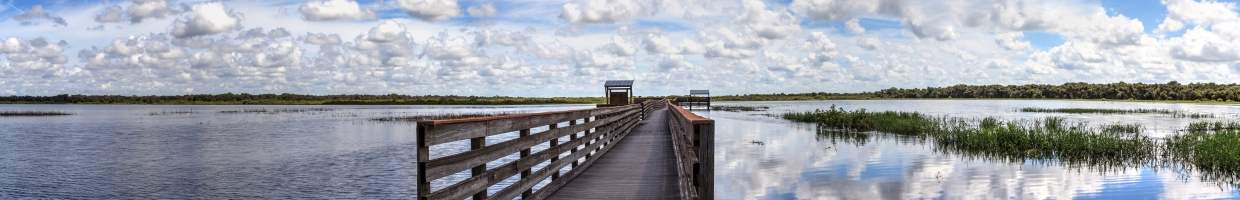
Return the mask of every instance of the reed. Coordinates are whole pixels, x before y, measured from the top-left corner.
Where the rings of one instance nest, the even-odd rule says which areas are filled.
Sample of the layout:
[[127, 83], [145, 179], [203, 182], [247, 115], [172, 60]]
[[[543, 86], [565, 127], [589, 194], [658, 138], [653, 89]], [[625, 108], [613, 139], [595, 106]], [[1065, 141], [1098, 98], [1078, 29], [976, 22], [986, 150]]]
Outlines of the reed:
[[826, 110], [817, 110], [808, 112], [792, 113], [787, 113], [782, 116], [785, 119], [803, 122], [814, 122], [826, 127], [854, 131], [875, 131], [908, 135], [920, 135], [933, 130], [937, 125], [934, 119], [922, 114], [914, 112], [898, 112], [894, 111], [874, 112], [869, 112], [863, 109], [848, 111], [832, 106]]
[[739, 112], [767, 111], [770, 108], [766, 106], [732, 106], [726, 105], [724, 106], [711, 106], [709, 110], [716, 111]]
[[54, 111], [0, 111], [0, 117], [22, 117], [45, 116], [56, 116], [73, 115], [70, 113], [60, 112]]
[[1090, 108], [1043, 108], [1027, 107], [1019, 109], [1022, 112], [1031, 112], [1054, 113], [1090, 114], [1088, 113], [1097, 114], [1174, 114], [1174, 111], [1163, 109], [1112, 109]]
[[315, 112], [333, 111], [335, 109], [327, 108], [295, 108], [275, 109], [271, 109], [260, 108], [256, 109], [249, 109], [231, 110], [227, 110], [219, 111], [219, 113], [226, 114], [267, 114], [290, 113]]
[[1191, 113], [1179, 111], [1163, 109], [1114, 109], [1092, 108], [1045, 108], [1028, 107], [1019, 109], [1019, 111], [1024, 112], [1051, 113], [1087, 114], [1162, 114], [1169, 115], [1176, 118], [1190, 118], [1194, 119], [1203, 118], [1214, 118], [1214, 114], [1206, 113]]
[[1065, 124], [1062, 118], [1049, 117], [1043, 119], [1028, 121], [988, 122], [993, 125], [970, 126], [961, 119], [950, 120], [932, 136], [940, 146], [955, 151], [967, 152], [1012, 160], [1036, 159], [1057, 160], [1069, 163], [1088, 163], [1094, 165], [1130, 165], [1152, 160], [1155, 153], [1156, 145], [1150, 138], [1129, 132], [1140, 129], [1138, 125], [1104, 126], [1100, 128], [1093, 128], [1084, 123], [1072, 124]]
[[1166, 147], [1172, 158], [1190, 164], [1205, 175], [1222, 181], [1236, 183], [1240, 182], [1240, 130], [1237, 122], [1231, 122], [1225, 123], [1221, 122], [1209, 123], [1203, 122], [1201, 123], [1194, 123], [1182, 133], [1165, 139]]
[[932, 117], [916, 112], [869, 112], [863, 109], [848, 111], [833, 106], [829, 109], [797, 113], [786, 113], [783, 117], [788, 120], [817, 123], [821, 127], [853, 131], [874, 131], [905, 135], [927, 136], [949, 151], [966, 152], [972, 155], [981, 155], [1018, 161], [1026, 159], [1040, 159], [1061, 160], [1073, 163], [1104, 163], [1110, 165], [1138, 163], [1151, 160], [1155, 154], [1155, 144], [1152, 139], [1138, 134], [1143, 128], [1135, 124], [1092, 127], [1084, 123], [1069, 124], [1064, 118], [1050, 117], [1029, 121], [1003, 121], [989, 116], [979, 120], [943, 117]]
[[1191, 133], [1194, 132], [1202, 132], [1219, 131], [1236, 130], [1240, 130], [1240, 122], [1193, 122], [1188, 125], [1184, 130]]
[[405, 116], [384, 117], [378, 118], [372, 118], [371, 120], [375, 121], [396, 122], [394, 121], [413, 122], [427, 120], [461, 119], [466, 118], [485, 117], [506, 115], [515, 114], [519, 114], [519, 112], [499, 112], [497, 113], [452, 113], [430, 114], [421, 115]]

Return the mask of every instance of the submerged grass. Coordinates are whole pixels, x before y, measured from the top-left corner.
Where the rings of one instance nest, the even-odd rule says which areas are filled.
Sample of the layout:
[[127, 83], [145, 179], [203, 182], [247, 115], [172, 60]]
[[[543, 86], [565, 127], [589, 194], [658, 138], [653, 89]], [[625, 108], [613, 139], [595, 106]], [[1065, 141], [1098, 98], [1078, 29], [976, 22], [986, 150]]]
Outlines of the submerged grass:
[[765, 106], [711, 106], [709, 110], [716, 111], [739, 112], [765, 111], [769, 109], [769, 107]]
[[331, 111], [335, 109], [329, 108], [299, 108], [277, 109], [251, 109], [231, 110], [227, 110], [219, 111], [219, 113], [226, 114], [267, 114], [290, 113], [313, 112]]
[[19, 117], [42, 116], [56, 116], [73, 115], [70, 113], [52, 111], [0, 111], [0, 117]]
[[1063, 113], [1084, 114], [1088, 113], [1099, 114], [1172, 114], [1176, 112], [1164, 109], [1112, 109], [1090, 108], [1041, 108], [1027, 107], [1019, 109], [1022, 112], [1033, 112], [1056, 113]]
[[1213, 118], [1215, 115], [1208, 113], [1189, 113], [1178, 111], [1163, 109], [1115, 109], [1093, 108], [1047, 108], [1025, 107], [1027, 108], [1022, 108], [1018, 111], [1025, 112], [1052, 113], [1086, 114], [1165, 114], [1177, 118], [1191, 118], [1195, 119], [1200, 118]]
[[437, 114], [416, 115], [410, 116], [387, 117], [375, 118], [370, 119], [376, 121], [380, 121], [393, 122], [397, 121], [408, 122], [414, 122], [424, 120], [435, 120], [458, 119], [466, 118], [483, 117], [498, 116], [502, 115], [519, 114], [518, 112], [501, 112], [497, 113], [459, 113]]

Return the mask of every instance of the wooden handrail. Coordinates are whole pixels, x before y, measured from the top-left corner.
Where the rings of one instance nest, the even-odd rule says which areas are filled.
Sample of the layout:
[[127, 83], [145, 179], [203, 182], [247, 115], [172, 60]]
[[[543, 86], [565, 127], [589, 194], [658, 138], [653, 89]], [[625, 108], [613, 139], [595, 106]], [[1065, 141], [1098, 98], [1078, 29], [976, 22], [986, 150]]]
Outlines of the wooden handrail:
[[713, 175], [714, 121], [697, 115], [684, 109], [680, 106], [670, 106], [669, 112], [673, 115], [667, 120], [672, 136], [673, 148], [676, 158], [679, 183], [682, 199], [703, 199], [708, 200], [713, 199]]
[[[476, 199], [512, 199], [519, 196], [523, 199], [543, 199], [583, 171], [631, 131], [646, 114], [666, 104], [666, 101], [649, 101], [625, 106], [601, 108], [446, 120], [426, 120], [417, 122], [418, 199], [463, 199], [469, 197]], [[471, 144], [471, 150], [430, 160], [430, 147], [440, 144], [468, 140]], [[470, 171], [471, 177], [433, 192], [431, 182], [466, 170]], [[518, 138], [489, 145], [485, 144], [486, 136], [517, 132]], [[521, 176], [518, 181], [493, 194], [487, 194], [487, 188], [516, 175]], [[516, 160], [488, 170], [486, 164], [517, 153], [520, 157]], [[551, 177], [551, 183], [536, 191], [532, 190], [535, 184]], [[549, 143], [548, 149], [531, 153], [531, 147]], [[530, 132], [535, 127], [549, 127], [544, 132]], [[548, 163], [544, 168], [534, 171], [533, 166]], [[559, 171], [566, 166], [572, 166], [571, 170], [564, 173]], [[567, 121], [568, 126], [558, 126]], [[561, 141], [567, 135], [569, 140]]]

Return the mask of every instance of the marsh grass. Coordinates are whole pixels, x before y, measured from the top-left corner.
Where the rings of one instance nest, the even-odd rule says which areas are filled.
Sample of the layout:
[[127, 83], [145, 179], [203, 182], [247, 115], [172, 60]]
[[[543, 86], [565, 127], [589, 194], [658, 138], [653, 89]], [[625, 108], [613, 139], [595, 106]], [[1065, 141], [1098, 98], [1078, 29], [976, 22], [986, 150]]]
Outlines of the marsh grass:
[[709, 110], [716, 111], [739, 112], [767, 111], [770, 108], [767, 106], [711, 106]]
[[1016, 162], [1035, 160], [1075, 167], [1083, 166], [1104, 171], [1109, 171], [1144, 166], [1162, 167], [1183, 166], [1185, 170], [1199, 172], [1201, 179], [1216, 182], [1223, 185], [1240, 186], [1240, 122], [1196, 122], [1189, 125], [1179, 134], [1161, 139], [1153, 139], [1143, 135], [1144, 127], [1138, 124], [1111, 124], [1099, 126], [1091, 126], [1085, 123], [1070, 123], [1060, 117], [1049, 117], [1032, 120], [1005, 121], [992, 117], [978, 119], [931, 117], [915, 112], [868, 112], [864, 110], [847, 111], [833, 106], [826, 110], [784, 114], [783, 118], [795, 121], [817, 123], [819, 127], [819, 140], [866, 143], [870, 137], [867, 133], [843, 134], [838, 132], [861, 132], [874, 131], [905, 135], [923, 136], [936, 144], [935, 150], [964, 156]]
[[785, 119], [803, 122], [815, 122], [822, 126], [839, 129], [864, 132], [871, 131], [875, 131], [908, 135], [920, 135], [932, 130], [937, 126], [936, 121], [928, 116], [914, 112], [899, 112], [893, 111], [873, 112], [869, 112], [863, 109], [848, 111], [832, 106], [828, 109], [796, 113], [787, 113], [782, 116]]
[[1188, 125], [1184, 130], [1190, 133], [1199, 132], [1221, 131], [1234, 130], [1240, 130], [1240, 122], [1193, 122]]
[[1062, 117], [1049, 117], [1035, 120], [1013, 121], [1004, 121], [990, 116], [979, 120], [962, 118], [934, 117], [915, 112], [869, 112], [863, 109], [848, 111], [833, 106], [829, 109], [797, 113], [786, 113], [783, 118], [795, 121], [816, 123], [821, 127], [852, 131], [874, 131], [904, 135], [925, 136], [931, 138], [945, 151], [965, 153], [969, 155], [989, 157], [1013, 161], [1023, 161], [1027, 159], [1056, 160], [1071, 163], [1112, 166], [1129, 166], [1149, 161], [1154, 158], [1156, 145], [1152, 139], [1138, 134], [1142, 128], [1138, 125], [1111, 125], [1099, 127], [1091, 127], [1084, 123], [1069, 123]]
[[1169, 137], [1165, 139], [1166, 148], [1172, 158], [1192, 165], [1206, 177], [1210, 177], [1219, 181], [1234, 184], [1240, 183], [1240, 128], [1240, 123], [1236, 122], [1225, 123], [1221, 122], [1201, 122], [1192, 124], [1183, 133]]
[[183, 110], [181, 111], [166, 111], [152, 112], [148, 113], [149, 116], [153, 116], [172, 115], [183, 115], [192, 114], [196, 113], [193, 111]]
[[1105, 125], [1100, 128], [1102, 132], [1111, 133], [1134, 134], [1138, 134], [1145, 130], [1141, 125], [1137, 124], [1111, 124], [1109, 125]]
[[1092, 108], [1043, 108], [1027, 107], [1019, 109], [1020, 112], [1054, 113], [1085, 114], [1162, 114], [1169, 115], [1176, 118], [1191, 118], [1195, 119], [1202, 118], [1213, 118], [1215, 115], [1208, 113], [1189, 113], [1178, 111], [1163, 109], [1114, 109]]
[[335, 109], [327, 108], [299, 108], [277, 109], [249, 109], [233, 110], [229, 110], [219, 111], [219, 113], [224, 114], [267, 114], [290, 113], [313, 112], [332, 111]]
[[370, 119], [374, 121], [397, 122], [413, 122], [425, 120], [435, 120], [458, 119], [468, 118], [497, 116], [515, 114], [521, 114], [518, 112], [501, 112], [497, 113], [458, 113], [436, 114], [417, 115], [409, 116], [388, 117], [374, 118]]
[[72, 113], [59, 112], [55, 111], [0, 111], [0, 117], [24, 117], [47, 116], [57, 116], [72, 115]]
[[1124, 133], [1135, 129], [1128, 125], [1121, 125], [1116, 128], [1105, 126], [1100, 130], [1083, 123], [1068, 124], [1061, 118], [1049, 117], [1042, 119], [1028, 121], [988, 122], [992, 125], [969, 126], [964, 119], [951, 119], [932, 136], [938, 145], [952, 151], [979, 155], [1013, 161], [1022, 161], [1028, 159], [1055, 160], [1070, 164], [1084, 164], [1098, 166], [1130, 166], [1150, 161], [1154, 158], [1156, 145], [1147, 137], [1136, 134]]

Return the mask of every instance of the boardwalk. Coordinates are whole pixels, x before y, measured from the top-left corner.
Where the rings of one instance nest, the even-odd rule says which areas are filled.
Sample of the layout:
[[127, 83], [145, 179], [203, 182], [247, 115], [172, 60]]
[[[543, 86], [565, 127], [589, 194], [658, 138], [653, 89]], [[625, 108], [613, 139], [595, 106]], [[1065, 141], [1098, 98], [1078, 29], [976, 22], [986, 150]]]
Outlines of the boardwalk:
[[549, 199], [679, 199], [678, 180], [673, 149], [667, 122], [668, 113], [666, 107], [650, 113], [639, 125], [635, 130], [618, 143], [616, 147], [606, 154], [602, 155], [592, 166], [551, 195]]
[[[713, 120], [698, 116], [665, 100], [649, 100], [637, 104], [604, 106], [599, 108], [459, 119], [418, 121], [418, 198], [422, 200], [451, 199], [485, 199], [508, 200], [517, 198], [526, 199], [713, 199]], [[435, 158], [430, 157], [433, 145], [469, 142], [469, 150]], [[467, 173], [469, 178], [448, 184], [442, 184], [435, 190], [432, 182], [448, 177]], [[517, 138], [487, 145], [487, 137], [516, 132]], [[515, 177], [518, 181], [503, 186], [497, 191], [490, 188], [501, 182]], [[487, 166], [510, 155], [519, 155], [517, 159], [492, 166]], [[532, 148], [538, 145], [549, 145], [546, 149], [536, 150]], [[551, 181], [539, 189], [534, 186], [547, 180]]]

